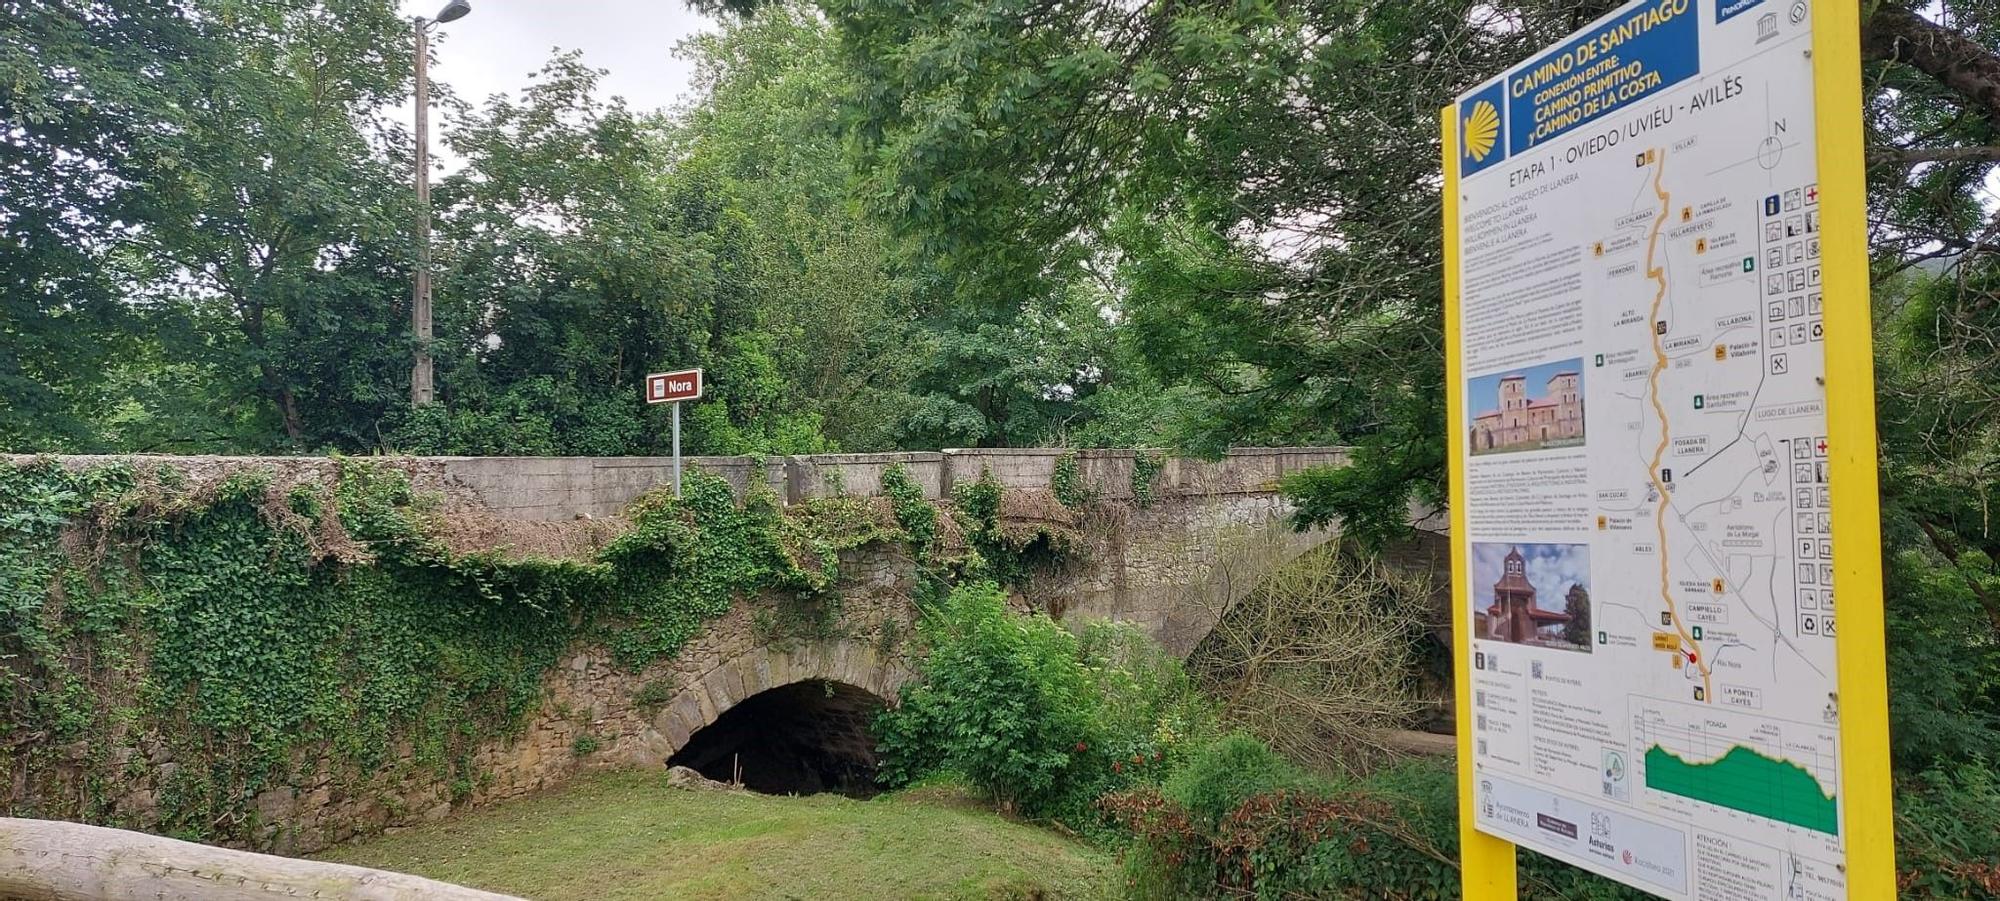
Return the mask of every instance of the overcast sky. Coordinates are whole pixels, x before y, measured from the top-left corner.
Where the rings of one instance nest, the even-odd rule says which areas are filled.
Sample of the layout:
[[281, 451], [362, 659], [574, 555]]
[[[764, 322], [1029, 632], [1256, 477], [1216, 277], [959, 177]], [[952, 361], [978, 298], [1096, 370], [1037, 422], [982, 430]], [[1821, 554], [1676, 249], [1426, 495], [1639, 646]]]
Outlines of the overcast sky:
[[[557, 47], [582, 51], [584, 63], [609, 72], [600, 83], [603, 94], [622, 96], [636, 111], [671, 107], [687, 92], [692, 66], [673, 55], [676, 44], [695, 33], [714, 30], [715, 22], [691, 10], [683, 0], [471, 0], [473, 12], [460, 20], [436, 28], [431, 78], [450, 87], [457, 96], [478, 106], [492, 93], [517, 93], [529, 83], [529, 74], [539, 69]], [[407, 16], [434, 16], [446, 0], [401, 0]], [[433, 136], [433, 153], [445, 152]]]

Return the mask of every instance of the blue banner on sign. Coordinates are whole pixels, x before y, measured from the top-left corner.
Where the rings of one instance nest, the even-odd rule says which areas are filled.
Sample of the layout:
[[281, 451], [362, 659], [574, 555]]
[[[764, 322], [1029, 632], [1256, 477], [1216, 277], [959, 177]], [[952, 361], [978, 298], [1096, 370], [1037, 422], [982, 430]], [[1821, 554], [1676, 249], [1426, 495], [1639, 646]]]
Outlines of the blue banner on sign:
[[1659, 92], [1699, 73], [1699, 26], [1694, 0], [1655, 0], [1620, 13], [1597, 28], [1514, 71], [1504, 79], [1508, 100], [1506, 115], [1509, 153], [1517, 154]]
[[1461, 176], [1472, 175], [1508, 157], [1505, 139], [1505, 80], [1495, 82], [1459, 103], [1459, 123]]
[[1718, 24], [1760, 5], [1765, 0], [1718, 0], [1715, 19]]

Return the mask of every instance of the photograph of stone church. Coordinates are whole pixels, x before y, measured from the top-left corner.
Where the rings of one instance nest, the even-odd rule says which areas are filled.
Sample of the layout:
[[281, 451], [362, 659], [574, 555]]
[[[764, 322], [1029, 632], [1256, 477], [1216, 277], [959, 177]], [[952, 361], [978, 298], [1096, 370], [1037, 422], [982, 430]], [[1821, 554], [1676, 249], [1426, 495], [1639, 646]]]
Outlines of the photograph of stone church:
[[1473, 635], [1481, 639], [1583, 652], [1592, 651], [1588, 546], [1580, 544], [1472, 543]]
[[1475, 455], [1581, 446], [1585, 438], [1582, 359], [1573, 358], [1526, 368], [1508, 370], [1470, 380], [1468, 396], [1470, 451]]

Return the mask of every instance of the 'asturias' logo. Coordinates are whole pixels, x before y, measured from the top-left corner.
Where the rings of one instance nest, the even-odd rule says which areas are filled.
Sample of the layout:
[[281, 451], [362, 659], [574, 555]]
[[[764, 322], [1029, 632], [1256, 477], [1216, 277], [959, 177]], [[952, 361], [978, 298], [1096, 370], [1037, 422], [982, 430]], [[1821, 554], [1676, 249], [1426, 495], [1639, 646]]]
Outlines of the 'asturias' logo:
[[1507, 154], [1505, 135], [1505, 81], [1497, 81], [1460, 102], [1458, 111], [1461, 175], [1471, 175], [1505, 158]]

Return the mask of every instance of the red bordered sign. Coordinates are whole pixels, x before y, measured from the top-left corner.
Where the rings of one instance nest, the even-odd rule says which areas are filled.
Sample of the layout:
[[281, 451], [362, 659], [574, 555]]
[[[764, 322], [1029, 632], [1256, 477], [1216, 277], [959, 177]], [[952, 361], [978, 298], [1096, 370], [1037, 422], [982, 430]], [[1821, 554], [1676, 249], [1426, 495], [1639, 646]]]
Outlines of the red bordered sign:
[[645, 401], [650, 404], [696, 400], [702, 396], [704, 385], [703, 372], [700, 368], [673, 372], [651, 374], [646, 377], [645, 388]]

